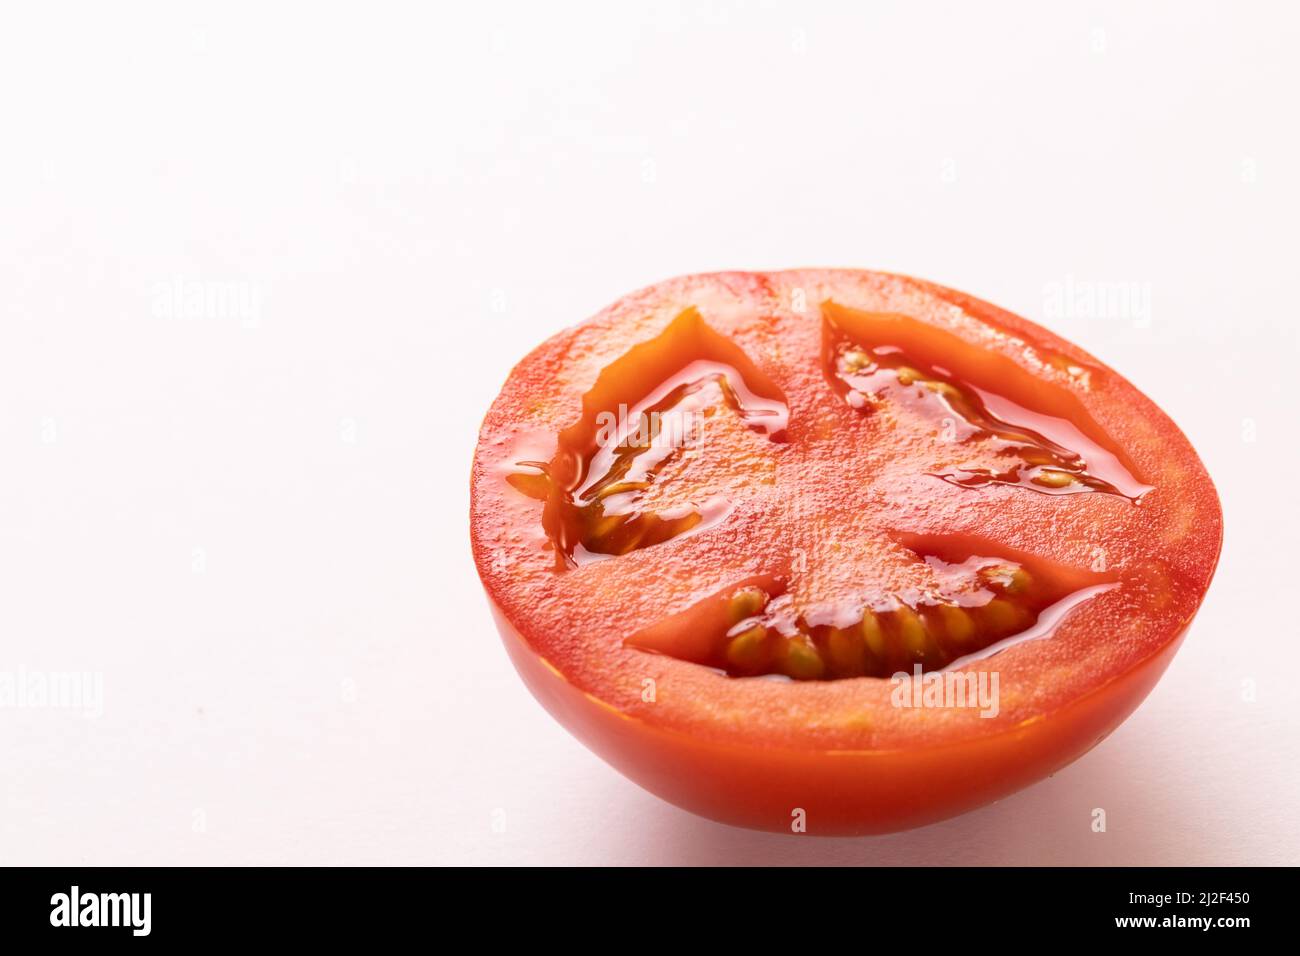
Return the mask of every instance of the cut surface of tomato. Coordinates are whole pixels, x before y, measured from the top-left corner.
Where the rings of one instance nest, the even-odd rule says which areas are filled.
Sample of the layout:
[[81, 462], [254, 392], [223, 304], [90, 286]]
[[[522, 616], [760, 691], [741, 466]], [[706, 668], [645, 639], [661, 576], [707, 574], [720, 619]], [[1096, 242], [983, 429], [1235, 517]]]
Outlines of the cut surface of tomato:
[[471, 480], [471, 537], [477, 566], [511, 658], [542, 705], [596, 752], [645, 788], [692, 811], [738, 825], [789, 831], [793, 819], [811, 833], [871, 833], [922, 825], [1003, 796], [1061, 767], [1097, 744], [1139, 704], [1166, 667], [1209, 586], [1221, 545], [1222, 516], [1210, 478], [1183, 434], [1148, 398], [1097, 360], [1044, 328], [967, 295], [908, 277], [852, 269], [691, 275], [641, 290], [537, 348], [515, 368], [483, 423]]

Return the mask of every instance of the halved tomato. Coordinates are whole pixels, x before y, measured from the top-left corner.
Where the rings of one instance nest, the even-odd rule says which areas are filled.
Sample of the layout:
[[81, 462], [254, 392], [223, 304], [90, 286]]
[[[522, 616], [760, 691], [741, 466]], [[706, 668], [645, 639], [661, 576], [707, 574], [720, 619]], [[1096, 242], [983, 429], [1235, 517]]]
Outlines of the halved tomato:
[[640, 291], [540, 346], [517, 366], [484, 420], [472, 474], [471, 533], [475, 560], [510, 656], [532, 692], [573, 733], [629, 778], [677, 805], [723, 822], [778, 831], [866, 834], [923, 825], [1004, 796], [1055, 771], [1096, 745], [1140, 703], [1169, 663], [1209, 585], [1221, 546], [1221, 512], [1211, 480], [1183, 434], [1149, 399], [1096, 359], [1041, 327], [969, 296], [916, 279], [861, 270], [690, 275]]

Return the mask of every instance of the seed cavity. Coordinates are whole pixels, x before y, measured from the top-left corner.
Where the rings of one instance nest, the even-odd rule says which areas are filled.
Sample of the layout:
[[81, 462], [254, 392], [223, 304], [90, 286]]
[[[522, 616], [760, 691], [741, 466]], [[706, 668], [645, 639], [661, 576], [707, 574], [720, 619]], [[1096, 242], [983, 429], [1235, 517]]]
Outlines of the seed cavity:
[[955, 335], [906, 316], [863, 312], [828, 302], [823, 305], [823, 370], [833, 389], [853, 408], [866, 414], [887, 402], [935, 422], [935, 433], [961, 445], [978, 446], [1004, 463], [994, 467], [974, 463], [943, 468], [934, 476], [961, 487], [978, 488], [993, 484], [1014, 485], [1051, 495], [1097, 492], [1119, 496], [1136, 503], [1150, 487], [1136, 478], [1130, 461], [1088, 414], [1079, 399], [1065, 386], [1040, 380], [1008, 358], [990, 350], [975, 350]]
[[934, 586], [925, 592], [905, 594], [873, 593], [848, 607], [806, 612], [797, 609], [783, 577], [752, 581], [727, 589], [626, 639], [627, 646], [669, 655], [717, 669], [733, 677], [782, 676], [796, 681], [888, 676], [920, 665], [923, 671], [936, 670], [1035, 628], [1044, 612], [1072, 594], [1083, 594], [1108, 580], [1105, 576], [1063, 567], [1027, 555], [989, 556], [989, 543], [961, 536], [938, 538], [902, 535], [900, 539], [933, 573]]
[[719, 416], [731, 414], [742, 424], [739, 430], [782, 443], [790, 412], [783, 393], [734, 342], [709, 327], [693, 307], [679, 314], [658, 337], [635, 346], [604, 369], [582, 399], [582, 417], [559, 434], [555, 456], [548, 462], [521, 462], [507, 481], [522, 493], [544, 499], [543, 526], [555, 550], [558, 570], [660, 544], [681, 535], [711, 526], [731, 512], [737, 490], [754, 477], [739, 469], [726, 470], [702, 464], [704, 429], [718, 426]]

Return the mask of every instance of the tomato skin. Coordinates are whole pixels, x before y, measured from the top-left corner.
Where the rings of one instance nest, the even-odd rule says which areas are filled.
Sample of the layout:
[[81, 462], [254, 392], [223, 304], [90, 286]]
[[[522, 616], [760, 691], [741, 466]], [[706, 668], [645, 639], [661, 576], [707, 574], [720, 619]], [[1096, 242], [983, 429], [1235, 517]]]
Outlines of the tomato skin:
[[495, 604], [489, 600], [495, 621], [512, 662], [531, 692], [550, 714], [585, 745], [634, 783], [676, 806], [724, 824], [789, 834], [796, 809], [805, 811], [807, 834], [834, 836], [882, 834], [931, 824], [1005, 797], [1061, 769], [1099, 744], [1140, 705], [1165, 671], [1186, 634], [1186, 628], [1156, 654], [1110, 683], [1052, 713], [997, 734], [929, 747], [879, 751], [790, 750], [764, 746], [742, 747], [700, 739], [620, 713], [570, 683], [530, 647]]

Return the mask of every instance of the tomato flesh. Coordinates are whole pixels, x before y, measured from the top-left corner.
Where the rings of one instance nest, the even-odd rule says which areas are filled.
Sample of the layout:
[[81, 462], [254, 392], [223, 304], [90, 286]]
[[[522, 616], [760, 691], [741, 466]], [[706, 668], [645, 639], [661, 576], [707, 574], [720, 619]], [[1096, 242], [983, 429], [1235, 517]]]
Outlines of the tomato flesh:
[[[1166, 666], [1210, 582], [1221, 540], [1221, 515], [1211, 482], [1184, 436], [1148, 399], [1100, 362], [1044, 329], [965, 295], [906, 277], [845, 270], [688, 276], [638, 292], [540, 347], [517, 367], [484, 421], [472, 478], [471, 529], [475, 558], [512, 659], [535, 694], [563, 723], [624, 773], [675, 803], [727, 822], [780, 830], [800, 808], [811, 832], [878, 832], [935, 820], [1012, 791], [1077, 757], [1127, 717]], [[997, 687], [997, 706], [907, 706], [898, 695], [900, 673]]]

